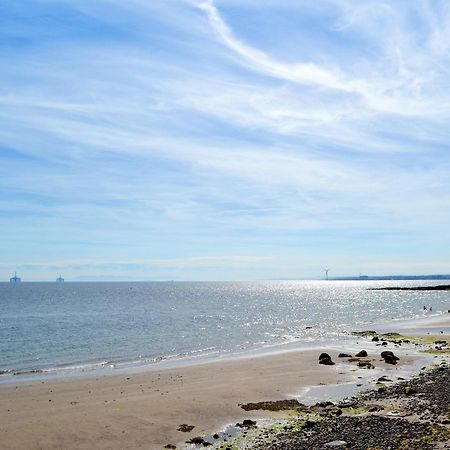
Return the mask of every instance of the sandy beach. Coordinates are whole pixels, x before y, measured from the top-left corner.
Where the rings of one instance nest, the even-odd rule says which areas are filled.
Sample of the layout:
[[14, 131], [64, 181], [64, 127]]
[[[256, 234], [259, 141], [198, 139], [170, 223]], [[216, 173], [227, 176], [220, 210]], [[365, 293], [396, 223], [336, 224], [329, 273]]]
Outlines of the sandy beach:
[[[358, 375], [371, 376], [371, 371], [357, 367], [356, 362], [349, 363], [338, 357], [338, 349], [315, 349], [290, 351], [266, 355], [218, 361], [162, 370], [87, 378], [35, 381], [0, 385], [0, 398], [1, 412], [0, 429], [2, 448], [10, 450], [55, 449], [160, 449], [169, 444], [181, 446], [191, 437], [214, 432], [245, 418], [255, 418], [274, 413], [260, 412], [246, 412], [238, 405], [249, 402], [295, 398], [305, 387], [355, 382]], [[415, 359], [406, 355], [402, 356], [400, 365], [394, 367], [381, 362], [373, 343], [366, 342], [365, 347], [378, 369], [397, 371]], [[337, 364], [333, 366], [318, 365], [318, 355], [326, 350]], [[195, 425], [193, 432], [185, 433], [176, 430], [182, 424]]]
[[2, 449], [128, 449], [135, 448], [158, 449], [169, 443], [178, 445], [188, 439], [192, 434], [177, 431], [178, 426], [183, 423], [195, 425], [195, 435], [219, 429], [229, 422], [252, 416], [238, 407], [239, 403], [287, 397], [303, 387], [321, 383], [334, 383], [346, 381], [346, 375], [339, 375], [334, 366], [319, 366], [317, 362], [318, 351], [303, 351], [229, 361], [208, 363], [179, 368], [134, 374], [67, 380], [37, 382], [0, 386], [1, 422], [0, 428]]

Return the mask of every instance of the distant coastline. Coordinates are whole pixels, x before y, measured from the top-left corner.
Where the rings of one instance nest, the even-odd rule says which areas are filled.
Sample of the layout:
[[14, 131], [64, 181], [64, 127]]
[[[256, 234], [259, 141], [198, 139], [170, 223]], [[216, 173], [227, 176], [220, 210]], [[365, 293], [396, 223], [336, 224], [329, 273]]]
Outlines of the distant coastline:
[[335, 281], [360, 281], [364, 280], [375, 281], [387, 281], [391, 280], [395, 281], [424, 280], [450, 280], [450, 274], [433, 274], [431, 275], [394, 275], [372, 276], [363, 275], [357, 276], [331, 277], [328, 279]]
[[377, 288], [367, 289], [370, 290], [387, 290], [392, 291], [390, 290], [412, 291], [450, 291], [450, 285], [438, 285], [436, 286], [425, 286], [407, 287], [393, 286]]

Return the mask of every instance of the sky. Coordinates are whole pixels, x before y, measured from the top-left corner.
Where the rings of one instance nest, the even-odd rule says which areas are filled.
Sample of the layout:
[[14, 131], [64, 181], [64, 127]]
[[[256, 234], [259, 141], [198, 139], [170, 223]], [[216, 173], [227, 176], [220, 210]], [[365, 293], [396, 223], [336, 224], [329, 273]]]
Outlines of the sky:
[[26, 280], [54, 280], [60, 273], [68, 280], [247, 280], [323, 277], [322, 267], [331, 267], [329, 276], [450, 273], [450, 3], [443, 0], [320, 0], [95, 0], [5, 0], [0, 3], [0, 278], [7, 280], [15, 270]]

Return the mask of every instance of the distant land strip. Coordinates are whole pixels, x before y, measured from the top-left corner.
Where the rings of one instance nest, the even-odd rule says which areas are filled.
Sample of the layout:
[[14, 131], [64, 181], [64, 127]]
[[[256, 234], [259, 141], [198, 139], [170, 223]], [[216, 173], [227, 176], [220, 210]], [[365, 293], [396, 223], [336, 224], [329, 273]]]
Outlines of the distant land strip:
[[354, 276], [334, 277], [330, 276], [328, 279], [338, 281], [353, 281], [351, 280], [359, 281], [363, 280], [376, 281], [387, 281], [394, 280], [398, 281], [419, 280], [450, 280], [450, 274], [430, 274], [426, 275], [390, 275], [372, 276], [366, 275]]
[[428, 286], [406, 287], [391, 287], [371, 288], [367, 290], [391, 290], [412, 291], [450, 291], [450, 285], [438, 285], [436, 286]]

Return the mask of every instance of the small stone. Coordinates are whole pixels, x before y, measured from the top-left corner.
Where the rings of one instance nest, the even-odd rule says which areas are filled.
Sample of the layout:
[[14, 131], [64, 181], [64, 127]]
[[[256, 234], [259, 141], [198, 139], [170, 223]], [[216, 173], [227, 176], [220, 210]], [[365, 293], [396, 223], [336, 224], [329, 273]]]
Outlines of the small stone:
[[343, 353], [339, 353], [338, 357], [341, 358], [351, 358], [352, 356], [351, 354]]
[[367, 351], [363, 350], [362, 350], [356, 354], [355, 357], [366, 357], [368, 356]]
[[405, 394], [408, 395], [413, 395], [417, 393], [417, 390], [412, 386], [406, 386], [404, 389]]
[[326, 447], [339, 449], [343, 449], [347, 447], [347, 443], [346, 441], [336, 440], [334, 441], [332, 441], [325, 444], [323, 445]]
[[195, 427], [196, 426], [186, 424], [182, 424], [178, 427], [177, 431], [184, 432], [191, 432]]
[[379, 337], [378, 336], [374, 336], [372, 339], [373, 342], [378, 342], [379, 341]]
[[164, 448], [168, 449], [172, 449], [172, 450], [176, 449], [176, 446], [172, 444], [166, 444]]
[[392, 382], [392, 380], [384, 376], [381, 377], [377, 379], [379, 380], [377, 381], [382, 382]]

